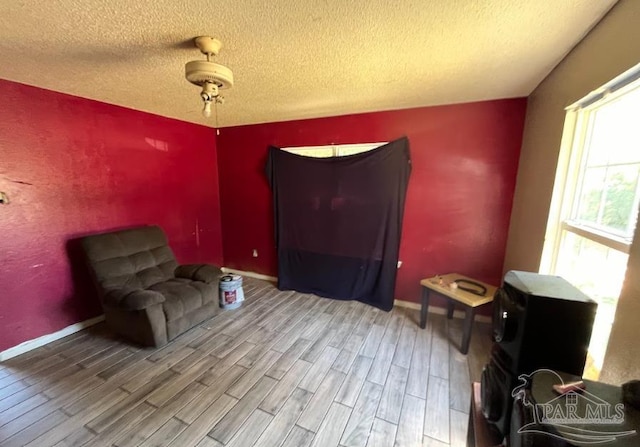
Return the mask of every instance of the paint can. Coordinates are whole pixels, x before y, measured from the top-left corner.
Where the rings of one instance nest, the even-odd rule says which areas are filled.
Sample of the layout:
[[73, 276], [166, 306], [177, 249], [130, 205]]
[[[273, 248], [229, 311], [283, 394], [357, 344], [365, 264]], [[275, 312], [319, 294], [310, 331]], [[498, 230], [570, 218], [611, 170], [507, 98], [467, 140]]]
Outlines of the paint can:
[[219, 283], [219, 303], [221, 308], [226, 309], [234, 309], [239, 307], [244, 299], [244, 293], [242, 287], [242, 277], [239, 275], [233, 275], [229, 274], [221, 277]]

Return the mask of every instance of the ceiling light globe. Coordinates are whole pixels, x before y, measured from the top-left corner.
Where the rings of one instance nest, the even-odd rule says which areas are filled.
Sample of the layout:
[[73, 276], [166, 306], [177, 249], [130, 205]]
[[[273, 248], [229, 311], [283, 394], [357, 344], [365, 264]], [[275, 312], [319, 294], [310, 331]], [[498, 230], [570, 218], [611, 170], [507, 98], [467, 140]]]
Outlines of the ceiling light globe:
[[209, 118], [211, 115], [211, 102], [209, 101], [205, 101], [203, 111], [202, 109], [202, 114], [205, 118]]

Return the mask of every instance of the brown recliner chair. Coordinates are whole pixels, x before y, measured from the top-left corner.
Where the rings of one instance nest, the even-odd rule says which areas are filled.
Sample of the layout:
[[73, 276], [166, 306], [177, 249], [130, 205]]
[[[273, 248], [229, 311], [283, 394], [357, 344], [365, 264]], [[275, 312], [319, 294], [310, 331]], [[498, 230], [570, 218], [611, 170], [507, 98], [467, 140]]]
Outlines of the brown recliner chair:
[[178, 265], [162, 229], [156, 225], [90, 236], [81, 240], [99, 292], [107, 324], [115, 332], [129, 339], [146, 346], [161, 346], [192, 327], [213, 316], [217, 311], [218, 280], [222, 273], [219, 268], [208, 264]]

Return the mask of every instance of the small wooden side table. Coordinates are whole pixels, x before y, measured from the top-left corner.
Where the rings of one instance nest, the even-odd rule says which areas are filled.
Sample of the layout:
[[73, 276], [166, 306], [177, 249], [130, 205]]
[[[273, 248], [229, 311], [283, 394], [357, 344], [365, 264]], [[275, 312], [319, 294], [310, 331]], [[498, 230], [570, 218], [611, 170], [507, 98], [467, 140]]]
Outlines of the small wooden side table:
[[[421, 280], [422, 292], [420, 327], [424, 329], [426, 326], [426, 322], [431, 290], [447, 298], [447, 318], [452, 319], [456, 302], [464, 305], [465, 309], [465, 315], [464, 330], [460, 350], [462, 354], [467, 354], [469, 346], [476, 309], [480, 306], [492, 302], [496, 289], [496, 287], [455, 273], [442, 275]], [[458, 279], [463, 279], [476, 282], [483, 285], [487, 290], [484, 296], [480, 296], [458, 288], [452, 288], [448, 285]]]

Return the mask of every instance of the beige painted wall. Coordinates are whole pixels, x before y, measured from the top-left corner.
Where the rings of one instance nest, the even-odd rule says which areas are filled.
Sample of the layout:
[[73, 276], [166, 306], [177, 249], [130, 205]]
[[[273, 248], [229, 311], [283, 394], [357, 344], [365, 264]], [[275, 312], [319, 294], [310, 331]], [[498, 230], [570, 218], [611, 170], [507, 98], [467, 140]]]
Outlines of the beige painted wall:
[[[560, 145], [565, 114], [564, 108], [640, 62], [640, 0], [621, 0], [591, 31], [529, 96], [525, 129], [505, 262], [504, 271], [513, 269], [537, 271], [539, 267]], [[640, 378], [640, 238], [636, 237], [632, 251], [626, 280], [620, 300], [611, 338], [603, 369], [602, 380], [612, 383], [620, 383], [633, 378]]]

